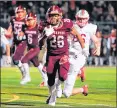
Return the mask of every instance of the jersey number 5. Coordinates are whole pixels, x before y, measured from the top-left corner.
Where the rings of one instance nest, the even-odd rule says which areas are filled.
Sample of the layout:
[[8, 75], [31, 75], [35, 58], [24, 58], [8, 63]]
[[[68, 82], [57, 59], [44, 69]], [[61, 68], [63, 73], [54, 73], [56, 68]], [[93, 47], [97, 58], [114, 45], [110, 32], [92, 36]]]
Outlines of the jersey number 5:
[[21, 30], [22, 29], [21, 26], [22, 25], [16, 24], [14, 26], [14, 34], [18, 35], [18, 34]]

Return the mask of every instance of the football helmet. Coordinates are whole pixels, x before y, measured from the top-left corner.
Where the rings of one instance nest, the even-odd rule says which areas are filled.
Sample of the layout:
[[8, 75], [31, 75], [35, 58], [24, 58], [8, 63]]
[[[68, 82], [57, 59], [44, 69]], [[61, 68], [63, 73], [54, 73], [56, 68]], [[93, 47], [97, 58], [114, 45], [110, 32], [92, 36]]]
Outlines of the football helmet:
[[37, 22], [37, 18], [36, 14], [35, 14], [31, 12], [27, 14], [26, 17], [26, 24], [28, 27], [32, 27], [31, 28], [36, 26]]
[[26, 8], [22, 7], [24, 6], [18, 5], [20, 6], [16, 7], [15, 11], [15, 15], [17, 20], [21, 20], [25, 18], [27, 13], [26, 12]]
[[51, 6], [47, 11], [46, 14], [47, 22], [50, 23], [50, 24], [55, 26], [55, 25], [59, 24], [62, 18], [62, 9], [56, 5]]
[[76, 23], [81, 27], [83, 27], [88, 23], [89, 19], [89, 14], [86, 10], [82, 9], [78, 11], [75, 16], [76, 20]]

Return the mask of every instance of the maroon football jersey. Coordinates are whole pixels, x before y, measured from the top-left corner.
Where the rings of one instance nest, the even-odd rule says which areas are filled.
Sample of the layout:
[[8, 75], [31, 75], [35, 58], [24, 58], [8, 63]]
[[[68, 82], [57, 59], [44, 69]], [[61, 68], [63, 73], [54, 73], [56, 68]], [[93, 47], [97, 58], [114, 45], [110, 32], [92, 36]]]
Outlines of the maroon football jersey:
[[12, 17], [10, 23], [11, 27], [12, 25], [13, 35], [13, 39], [15, 44], [17, 45], [23, 40], [18, 40], [17, 37], [18, 33], [22, 30], [22, 26], [26, 25], [25, 24], [25, 19], [18, 21], [17, 22], [16, 17]]
[[73, 26], [73, 22], [69, 19], [63, 19], [62, 21], [62, 25], [60, 27], [56, 28], [54, 28], [54, 33], [50, 36], [47, 38], [47, 49], [49, 54], [57, 55], [67, 53], [68, 51], [68, 43], [67, 38], [68, 34]]
[[29, 48], [39, 47], [39, 39], [40, 35], [41, 35], [39, 31], [38, 26], [35, 27], [31, 29], [30, 29], [26, 27], [25, 30], [22, 30], [25, 32], [27, 44]]

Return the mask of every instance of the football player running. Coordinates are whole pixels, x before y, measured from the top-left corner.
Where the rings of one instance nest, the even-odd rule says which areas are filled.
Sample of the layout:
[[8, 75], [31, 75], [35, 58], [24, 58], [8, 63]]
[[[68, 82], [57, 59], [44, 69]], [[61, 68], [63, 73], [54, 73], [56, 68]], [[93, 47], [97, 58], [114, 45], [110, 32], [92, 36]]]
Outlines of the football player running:
[[62, 16], [62, 9], [55, 5], [49, 8], [46, 15], [47, 17], [47, 21], [49, 24], [48, 26], [44, 28], [45, 37], [46, 35], [47, 37], [47, 58], [46, 56], [47, 67], [48, 85], [50, 95], [46, 102], [48, 104], [54, 106], [56, 102], [56, 87], [55, 78], [58, 71], [59, 82], [63, 82], [67, 79], [67, 75], [69, 68], [68, 54], [69, 54], [68, 48], [68, 44], [67, 37], [69, 33], [70, 33], [74, 34], [79, 41], [80, 44], [83, 49], [82, 51], [85, 53], [84, 46], [84, 42], [82, 38], [78, 32], [73, 25], [73, 22], [69, 19], [63, 19]]
[[24, 74], [25, 72], [23, 80], [21, 82], [22, 85], [26, 84], [26, 83], [31, 81], [30, 75], [29, 73], [29, 69], [28, 62], [30, 61], [32, 62], [34, 66], [38, 68], [39, 72], [41, 72], [42, 77], [46, 87], [47, 85], [47, 74], [43, 73], [42, 71], [43, 65], [39, 63], [38, 57], [39, 51], [40, 53], [39, 41], [41, 34], [38, 28], [39, 28], [38, 24], [37, 23], [37, 18], [36, 14], [35, 14], [31, 12], [26, 16], [26, 26], [25, 26], [22, 28], [22, 32], [20, 32], [19, 37], [26, 36], [26, 41], [28, 49], [28, 52], [22, 57], [21, 62], [24, 69]]
[[87, 58], [89, 54], [89, 51], [90, 39], [94, 42], [95, 48], [94, 52], [93, 50], [93, 55], [95, 55], [99, 56], [100, 54], [100, 42], [98, 38], [96, 37], [97, 25], [90, 23], [88, 23], [89, 19], [89, 15], [87, 11], [82, 9], [83, 10], [79, 10], [76, 14], [76, 21], [74, 25], [74, 27], [75, 27], [78, 32], [79, 30], [79, 32], [83, 39], [85, 44], [85, 51], [86, 51], [83, 55], [82, 50], [82, 49], [77, 39], [73, 37], [72, 43], [70, 44], [69, 51], [69, 58], [70, 66], [67, 79], [66, 80], [64, 84], [63, 93], [65, 97], [69, 97], [70, 95], [74, 95], [79, 93], [83, 93], [86, 96], [88, 93], [88, 86], [86, 85], [81, 88], [73, 88], [74, 86], [77, 75], [80, 71], [81, 68], [85, 65]]
[[14, 49], [15, 51], [12, 58], [13, 59], [13, 63], [18, 66], [21, 72], [22, 76], [23, 79], [24, 74], [24, 70], [22, 66], [21, 61], [20, 61], [22, 56], [24, 55], [24, 50], [25, 52], [26, 46], [25, 37], [20, 37], [19, 39], [19, 35], [18, 37], [20, 31], [22, 30], [22, 26], [25, 25], [25, 18], [27, 13], [26, 12], [26, 8], [20, 5], [17, 7], [16, 6], [15, 12], [15, 16], [12, 17], [10, 23], [10, 25], [8, 29], [7, 36], [10, 35], [8, 36], [12, 35], [13, 37], [13, 43], [12, 50]]

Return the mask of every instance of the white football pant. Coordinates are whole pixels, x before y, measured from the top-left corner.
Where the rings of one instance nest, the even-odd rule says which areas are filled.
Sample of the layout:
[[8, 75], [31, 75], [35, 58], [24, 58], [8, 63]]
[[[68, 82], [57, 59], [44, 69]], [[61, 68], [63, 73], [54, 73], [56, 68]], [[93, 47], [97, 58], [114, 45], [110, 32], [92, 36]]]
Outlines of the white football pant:
[[64, 84], [64, 86], [63, 93], [65, 97], [69, 97], [72, 93], [72, 92], [75, 82], [77, 75], [80, 71], [81, 68], [85, 65], [86, 61], [86, 57], [84, 55], [80, 54], [76, 55], [74, 54], [69, 56], [70, 67], [68, 72], [68, 76]]

